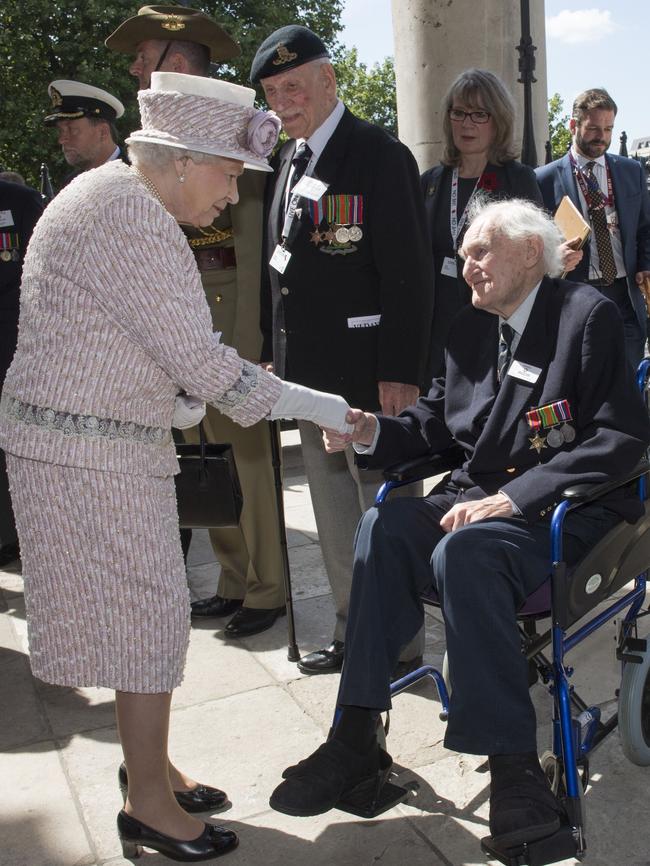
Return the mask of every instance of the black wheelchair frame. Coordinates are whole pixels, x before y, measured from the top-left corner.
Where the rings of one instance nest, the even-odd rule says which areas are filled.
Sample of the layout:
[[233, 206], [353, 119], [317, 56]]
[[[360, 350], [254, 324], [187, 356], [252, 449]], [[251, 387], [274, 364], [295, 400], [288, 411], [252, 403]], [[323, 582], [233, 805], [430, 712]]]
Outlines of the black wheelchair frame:
[[[526, 612], [527, 600], [519, 614], [522, 647], [536, 676], [540, 677], [554, 699], [552, 749], [541, 757], [542, 766], [554, 791], [564, 803], [569, 822], [554, 836], [507, 850], [498, 850], [489, 836], [480, 841], [484, 851], [507, 866], [541, 866], [571, 857], [582, 860], [586, 851], [584, 792], [588, 783], [589, 756], [604, 739], [618, 727], [625, 756], [639, 766], [650, 766], [650, 651], [647, 640], [638, 637], [637, 621], [650, 612], [641, 610], [645, 599], [647, 571], [650, 564], [650, 501], [647, 497], [647, 481], [650, 465], [646, 459], [632, 472], [614, 482], [598, 485], [582, 484], [566, 489], [552, 515], [550, 538], [551, 555], [550, 608]], [[567, 654], [583, 640], [626, 610], [619, 625], [616, 654], [621, 663], [622, 680], [618, 695], [618, 712], [603, 723], [600, 707], [585, 704], [569, 681], [574, 671], [565, 661]], [[619, 523], [574, 567], [568, 568], [562, 557], [562, 529], [566, 513], [637, 481], [639, 498], [645, 503], [645, 513], [635, 524]], [[459, 449], [455, 448], [441, 454], [391, 468], [385, 474], [386, 480], [379, 491], [375, 502], [380, 505], [394, 488], [448, 471], [458, 465]], [[443, 672], [427, 664], [391, 684], [392, 698], [428, 677], [434, 680], [442, 708], [440, 716], [445, 721], [449, 710], [449, 688]], [[593, 609], [633, 581], [633, 587], [573, 631], [568, 631]], [[648, 402], [650, 359], [645, 359], [639, 367], [637, 382]], [[391, 786], [392, 804], [407, 796], [407, 790]], [[551, 618], [550, 628], [538, 635], [536, 628], [537, 620]], [[387, 808], [378, 802], [361, 814], [370, 817]], [[551, 645], [551, 659], [543, 653]], [[435, 604], [430, 598], [423, 598], [424, 603]]]

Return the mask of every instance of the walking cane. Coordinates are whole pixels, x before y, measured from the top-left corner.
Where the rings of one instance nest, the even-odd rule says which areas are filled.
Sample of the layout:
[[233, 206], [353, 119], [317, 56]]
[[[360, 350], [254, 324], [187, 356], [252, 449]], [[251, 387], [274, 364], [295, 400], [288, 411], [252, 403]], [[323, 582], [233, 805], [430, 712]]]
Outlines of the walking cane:
[[288, 639], [288, 649], [287, 656], [289, 661], [295, 662], [300, 659], [300, 655], [296, 640], [290, 569], [284, 512], [283, 489], [279, 441], [280, 437], [279, 423], [275, 421], [270, 421], [269, 426], [271, 441], [271, 453], [274, 475], [278, 520], [278, 527], [283, 565], [283, 574], [285, 591]]

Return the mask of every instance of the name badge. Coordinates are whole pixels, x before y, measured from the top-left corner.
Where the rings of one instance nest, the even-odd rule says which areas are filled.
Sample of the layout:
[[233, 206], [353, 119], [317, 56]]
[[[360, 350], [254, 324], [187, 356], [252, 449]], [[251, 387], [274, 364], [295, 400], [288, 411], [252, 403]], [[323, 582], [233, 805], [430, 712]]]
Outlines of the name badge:
[[318, 201], [327, 189], [329, 185], [316, 178], [304, 175], [300, 180], [293, 188], [292, 193], [299, 195], [314, 201]]
[[282, 274], [284, 273], [291, 257], [290, 251], [279, 245], [277, 245], [271, 258], [269, 264], [277, 271]]
[[14, 221], [11, 210], [0, 210], [0, 227], [14, 226]]
[[382, 315], [378, 314], [376, 315], [372, 315], [355, 317], [351, 317], [347, 319], [348, 328], [352, 329], [374, 327], [378, 326]]
[[508, 370], [507, 375], [532, 384], [536, 383], [543, 369], [514, 360], [511, 364]]
[[451, 257], [445, 256], [443, 262], [441, 270], [441, 274], [450, 277], [457, 278], [458, 274], [457, 269], [457, 263], [456, 259]]

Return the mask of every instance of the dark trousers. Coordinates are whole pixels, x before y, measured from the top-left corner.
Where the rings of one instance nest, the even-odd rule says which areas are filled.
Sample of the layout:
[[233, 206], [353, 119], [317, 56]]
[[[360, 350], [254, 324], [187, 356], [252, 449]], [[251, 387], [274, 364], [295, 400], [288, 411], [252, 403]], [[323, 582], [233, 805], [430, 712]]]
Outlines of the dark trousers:
[[625, 349], [627, 359], [632, 367], [635, 374], [639, 364], [644, 357], [646, 338], [646, 332], [640, 323], [635, 310], [630, 299], [627, 278], [617, 278], [611, 285], [603, 286], [597, 279], [589, 282], [609, 299], [616, 303], [624, 323]]
[[[491, 754], [533, 751], [536, 747], [536, 720], [529, 693], [526, 663], [515, 616], [522, 603], [550, 574], [550, 547], [549, 520], [531, 526], [521, 519], [485, 520], [445, 534], [439, 527], [440, 518], [458, 500], [458, 492], [448, 487], [444, 492], [431, 494], [426, 499], [396, 499], [370, 509], [361, 520], [357, 531], [352, 591], [346, 639], [346, 657], [340, 684], [339, 703], [383, 710], [390, 708], [390, 675], [398, 659], [401, 647], [411, 639], [423, 622], [422, 593], [436, 588], [445, 620], [448, 657], [453, 688], [445, 744], [448, 748], [465, 753]], [[602, 507], [594, 504], [569, 515], [565, 523], [564, 559], [571, 564], [576, 561], [621, 518]]]
[[[0, 450], [0, 545], [12, 545], [17, 544], [18, 540], [11, 500], [4, 452]], [[0, 393], [8, 369], [11, 363], [16, 348], [18, 325], [18, 311], [0, 310]]]

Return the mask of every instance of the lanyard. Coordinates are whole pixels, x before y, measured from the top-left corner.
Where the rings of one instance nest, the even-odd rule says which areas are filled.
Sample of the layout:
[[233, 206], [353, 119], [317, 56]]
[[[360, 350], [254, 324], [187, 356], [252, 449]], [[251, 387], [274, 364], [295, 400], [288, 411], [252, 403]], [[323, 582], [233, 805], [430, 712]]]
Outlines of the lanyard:
[[457, 211], [458, 209], [458, 198], [459, 172], [456, 166], [452, 173], [451, 195], [450, 208], [450, 229], [454, 252], [456, 252], [458, 239], [467, 219], [468, 210], [471, 202], [482, 179], [484, 173], [478, 178], [465, 208], [459, 220]]
[[[576, 178], [586, 202], [588, 210], [598, 209], [592, 205], [592, 200], [587, 181], [584, 174], [584, 169], [578, 165], [572, 153], [570, 153], [570, 159]], [[614, 207], [614, 197], [613, 186], [609, 169], [605, 160], [605, 167], [607, 183], [607, 197], [603, 197], [603, 202], [600, 207], [604, 208], [607, 206]]]
[[[298, 204], [302, 196], [298, 193], [294, 192], [290, 197], [285, 216], [281, 233], [283, 241], [283, 246], [286, 248], [297, 213], [299, 219], [303, 209], [298, 210]], [[311, 177], [314, 176], [308, 172], [314, 158], [313, 153], [302, 177]], [[290, 184], [295, 169], [293, 169], [287, 179], [287, 184]]]

